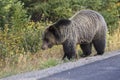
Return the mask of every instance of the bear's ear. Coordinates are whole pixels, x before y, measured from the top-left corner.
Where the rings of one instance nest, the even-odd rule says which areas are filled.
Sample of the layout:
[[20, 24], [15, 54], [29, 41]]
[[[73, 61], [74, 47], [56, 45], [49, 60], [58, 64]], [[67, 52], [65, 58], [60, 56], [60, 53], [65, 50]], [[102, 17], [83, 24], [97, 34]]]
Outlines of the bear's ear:
[[50, 26], [48, 30], [50, 32], [55, 36], [56, 40], [59, 40], [60, 38], [60, 34], [59, 30], [55, 27], [54, 26]]
[[68, 19], [61, 19], [57, 21], [54, 25], [57, 29], [59, 26], [66, 26], [70, 24], [72, 22]]

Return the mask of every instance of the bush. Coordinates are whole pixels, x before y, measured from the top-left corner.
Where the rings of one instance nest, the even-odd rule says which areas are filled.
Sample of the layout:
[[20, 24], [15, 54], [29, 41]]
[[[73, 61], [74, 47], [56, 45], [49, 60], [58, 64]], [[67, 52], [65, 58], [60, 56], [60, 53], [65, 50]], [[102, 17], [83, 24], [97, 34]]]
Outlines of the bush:
[[4, 30], [2, 31], [0, 31], [0, 50], [1, 54], [0, 52], [1, 58], [3, 55], [3, 58], [7, 56], [7, 57], [12, 56], [18, 54], [24, 54], [29, 52], [33, 53], [37, 52], [40, 48], [41, 44], [42, 33], [43, 29], [40, 23], [38, 24], [32, 23], [34, 22], [30, 22], [24, 26], [26, 26], [26, 27], [19, 31], [13, 28], [10, 29], [6, 26]]
[[[47, 21], [57, 22], [55, 21], [61, 18], [68, 18], [74, 14], [78, 11], [82, 9], [90, 9], [95, 10], [101, 13], [105, 18], [106, 22], [107, 22], [110, 33], [111, 33], [116, 29], [118, 25], [117, 24], [119, 19], [118, 15], [119, 17], [119, 9], [116, 3], [119, 1], [117, 0], [43, 0], [35, 1], [31, 1], [21, 0], [27, 4], [25, 7], [27, 7], [28, 11], [30, 14], [31, 15], [32, 15], [31, 19], [36, 22], [37, 21], [45, 21], [49, 20]], [[28, 1], [29, 3], [29, 4], [27, 3]]]
[[23, 53], [23, 51], [21, 47], [20, 46], [22, 38], [21, 34], [22, 36], [22, 34], [18, 32], [13, 31], [15, 32], [12, 31], [12, 33], [8, 27], [7, 25], [2, 32], [1, 30], [0, 33], [0, 56], [1, 54], [0, 59], [5, 59], [6, 57], [10, 57], [16, 54]]
[[29, 22], [29, 24], [27, 24], [27, 26], [24, 31], [23, 34], [24, 32], [22, 41], [21, 45], [24, 49], [26, 53], [27, 52], [36, 53], [41, 47], [41, 45], [42, 41], [41, 43], [42, 38], [42, 34], [43, 28], [41, 24], [39, 23], [35, 24], [34, 22]]
[[9, 27], [14, 27], [15, 28], [16, 27], [21, 28], [25, 25], [22, 25], [29, 21], [29, 19], [26, 13], [26, 11], [23, 6], [24, 4], [22, 2], [15, 0], [3, 0], [1, 1], [0, 2], [0, 28], [3, 29], [4, 29], [5, 24], [8, 24]]

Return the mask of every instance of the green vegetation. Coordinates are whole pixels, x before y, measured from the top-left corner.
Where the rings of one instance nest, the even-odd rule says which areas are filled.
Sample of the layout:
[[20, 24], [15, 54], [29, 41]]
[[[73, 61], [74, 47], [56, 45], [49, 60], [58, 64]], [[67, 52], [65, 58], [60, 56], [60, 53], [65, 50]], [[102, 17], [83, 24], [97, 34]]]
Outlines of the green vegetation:
[[90, 9], [95, 10], [99, 12], [104, 16], [106, 21], [108, 25], [109, 30], [108, 34], [107, 47], [106, 51], [110, 51], [120, 49], [120, 40], [119, 42], [120, 36], [119, 37], [120, 31], [120, 25], [118, 25], [120, 13], [120, 1], [118, 0], [0, 0], [0, 72], [0, 77], [3, 77], [18, 73], [29, 71], [46, 68], [52, 66], [59, 64], [63, 55], [63, 51], [61, 46], [56, 46], [51, 49], [44, 51], [40, 50], [41, 44], [42, 33], [46, 26], [47, 26], [61, 18], [68, 18], [70, 17], [78, 11], [82, 9]]

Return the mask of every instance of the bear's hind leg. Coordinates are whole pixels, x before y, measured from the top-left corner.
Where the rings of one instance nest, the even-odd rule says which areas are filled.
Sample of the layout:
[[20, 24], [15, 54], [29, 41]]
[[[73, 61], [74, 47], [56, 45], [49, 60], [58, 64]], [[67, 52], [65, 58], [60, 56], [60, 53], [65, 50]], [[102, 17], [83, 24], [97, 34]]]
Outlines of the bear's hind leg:
[[97, 39], [99, 40], [93, 40], [93, 44], [96, 51], [97, 51], [97, 55], [102, 55], [104, 53], [105, 47], [106, 42], [105, 39], [99, 39], [101, 40]]
[[90, 55], [91, 54], [92, 44], [93, 43], [88, 43], [90, 44], [80, 44], [80, 46], [83, 52], [83, 56], [82, 54], [81, 57], [86, 57]]

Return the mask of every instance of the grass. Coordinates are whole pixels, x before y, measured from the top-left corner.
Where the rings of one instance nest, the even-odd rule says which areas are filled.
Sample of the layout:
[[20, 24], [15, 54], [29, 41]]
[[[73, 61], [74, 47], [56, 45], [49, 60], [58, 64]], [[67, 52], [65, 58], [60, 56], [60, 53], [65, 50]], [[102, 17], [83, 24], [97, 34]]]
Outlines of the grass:
[[107, 36], [107, 46], [106, 51], [108, 51], [119, 50], [120, 48], [120, 26], [115, 32], [114, 34], [110, 35]]
[[[26, 54], [19, 54], [11, 57], [14, 57], [12, 58], [6, 58], [4, 63], [3, 64], [1, 60], [0, 64], [0, 78], [7, 77], [5, 76], [10, 76], [15, 74], [31, 71], [38, 70], [51, 67], [51, 66], [55, 66], [55, 65], [63, 63], [61, 59], [63, 55], [63, 53], [62, 46], [56, 46], [51, 49], [49, 49], [45, 51], [40, 50], [35, 54], [28, 53]], [[120, 48], [120, 28], [119, 28], [115, 31], [116, 32], [111, 35], [108, 34], [107, 37], [107, 44], [106, 51], [108, 51], [119, 50]], [[77, 48], [79, 51], [79, 53], [81, 53], [80, 49], [78, 46]]]
[[5, 66], [1, 66], [0, 71], [0, 78], [6, 77], [9, 76], [20, 73], [31, 71], [38, 70], [51, 67], [56, 65], [62, 63], [61, 58], [61, 57], [64, 55], [60, 53], [63, 53], [61, 49], [62, 49], [61, 46], [56, 46], [51, 49], [44, 51], [40, 50], [38, 53], [34, 54], [29, 54], [31, 53], [25, 54], [26, 55], [21, 54], [18, 56], [16, 56], [17, 60], [17, 63], [11, 63], [11, 58], [7, 58], [9, 59], [6, 58], [6, 63], [5, 64], [1, 64]]

